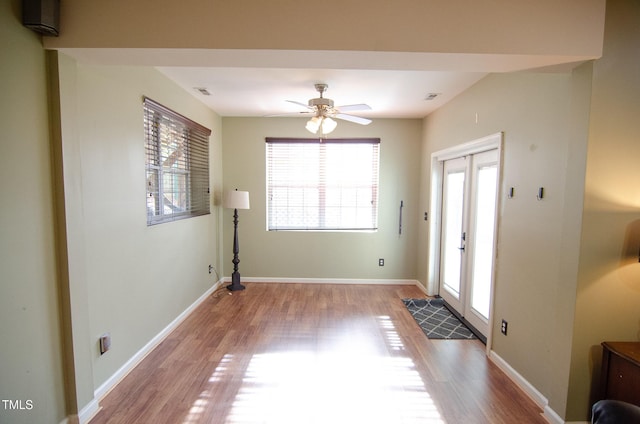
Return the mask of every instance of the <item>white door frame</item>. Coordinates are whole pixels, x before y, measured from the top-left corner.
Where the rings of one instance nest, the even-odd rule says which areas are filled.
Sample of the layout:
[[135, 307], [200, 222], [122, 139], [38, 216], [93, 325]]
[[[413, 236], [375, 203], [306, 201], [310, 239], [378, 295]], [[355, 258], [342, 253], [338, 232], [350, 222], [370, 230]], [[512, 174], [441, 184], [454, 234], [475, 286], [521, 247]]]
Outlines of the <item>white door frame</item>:
[[499, 176], [497, 195], [496, 221], [494, 239], [494, 265], [492, 289], [489, 315], [489, 320], [486, 349], [488, 355], [492, 344], [494, 296], [496, 261], [497, 250], [500, 207], [502, 196], [503, 177], [502, 173], [503, 143], [504, 135], [502, 131], [485, 137], [435, 152], [431, 154], [431, 181], [430, 200], [429, 253], [429, 271], [427, 289], [427, 293], [438, 293], [440, 272], [440, 242], [442, 230], [442, 216], [441, 212], [443, 171], [443, 161], [466, 155], [478, 153], [494, 149], [498, 149], [498, 161], [497, 165]]

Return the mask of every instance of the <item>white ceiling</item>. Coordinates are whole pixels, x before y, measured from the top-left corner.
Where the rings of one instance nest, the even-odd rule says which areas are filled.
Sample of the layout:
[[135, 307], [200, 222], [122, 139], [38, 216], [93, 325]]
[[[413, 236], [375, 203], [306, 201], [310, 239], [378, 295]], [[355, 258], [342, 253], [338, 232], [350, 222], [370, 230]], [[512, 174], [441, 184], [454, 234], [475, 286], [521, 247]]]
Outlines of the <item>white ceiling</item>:
[[[233, 68], [206, 68], [162, 67], [158, 69], [222, 116], [261, 116], [302, 112], [306, 108], [286, 101], [290, 100], [306, 104], [308, 100], [320, 96], [314, 87], [314, 83], [326, 83], [329, 87], [323, 96], [334, 100], [336, 106], [365, 103], [370, 106], [371, 110], [351, 113], [362, 117], [407, 118], [422, 118], [448, 101], [483, 77], [485, 73], [471, 72], [328, 69]], [[205, 88], [210, 92], [209, 96], [202, 94], [193, 87]], [[434, 100], [424, 100], [429, 93], [439, 93]]]
[[[160, 71], [223, 117], [232, 116], [255, 117], [290, 113], [294, 116], [306, 109], [286, 101], [290, 100], [306, 104], [309, 99], [318, 97], [313, 84], [324, 83], [329, 87], [324, 96], [333, 100], [336, 106], [365, 103], [373, 110], [350, 113], [369, 118], [422, 118], [449, 101], [491, 72], [514, 72], [535, 69], [550, 71], [568, 71], [582, 59], [574, 56], [423, 53], [330, 51], [238, 50], [160, 49], [82, 49], [59, 49], [83, 63], [155, 66]], [[206, 88], [211, 95], [202, 95], [196, 88]], [[435, 100], [424, 100], [431, 93], [439, 93]]]

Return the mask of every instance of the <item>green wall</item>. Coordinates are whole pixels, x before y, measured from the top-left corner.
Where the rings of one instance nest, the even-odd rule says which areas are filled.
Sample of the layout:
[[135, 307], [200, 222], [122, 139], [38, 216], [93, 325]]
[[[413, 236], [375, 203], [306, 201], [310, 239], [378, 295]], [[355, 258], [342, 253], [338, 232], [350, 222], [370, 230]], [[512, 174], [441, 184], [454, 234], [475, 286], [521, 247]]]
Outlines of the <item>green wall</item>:
[[0, 104], [0, 179], [3, 183], [0, 204], [0, 341], [0, 399], [11, 400], [32, 401], [32, 409], [11, 411], [0, 405], [0, 423], [59, 423], [66, 415], [65, 394], [58, 286], [58, 271], [55, 252], [53, 174], [50, 154], [47, 79], [45, 54], [39, 36], [20, 25], [20, 0], [1, 2], [0, 9], [0, 90], [2, 97]]
[[[142, 97], [147, 96], [211, 129], [210, 150], [212, 201], [220, 190], [222, 178], [221, 154], [221, 121], [216, 114], [154, 69], [149, 67], [93, 66], [78, 63], [60, 53], [58, 68], [60, 85], [62, 162], [65, 178], [65, 203], [70, 290], [72, 294], [71, 324], [76, 352], [76, 380], [81, 386], [90, 381], [90, 390], [78, 390], [79, 408], [92, 400], [94, 392], [133, 356], [217, 281], [217, 274], [207, 272], [210, 264], [219, 270], [219, 207], [212, 205], [212, 214], [148, 227], [146, 223], [144, 148]], [[98, 340], [104, 332], [110, 332], [112, 339], [111, 351], [102, 356], [98, 353]]]
[[[207, 272], [210, 264], [221, 270], [221, 220], [217, 201], [222, 189], [221, 118], [157, 71], [148, 67], [96, 67], [80, 64], [64, 54], [46, 53], [37, 35], [19, 25], [19, 1], [3, 6], [0, 83], [4, 97], [1, 117], [3, 130], [1, 162], [2, 176], [5, 183], [1, 212], [0, 263], [0, 334], [5, 342], [0, 350], [0, 399], [20, 400], [31, 409], [11, 411], [1, 405], [0, 421], [15, 423], [59, 423], [97, 407], [95, 392], [140, 350], [216, 282], [219, 274]], [[212, 129], [210, 148], [212, 199], [214, 204], [211, 215], [150, 227], [146, 227], [144, 145], [141, 96], [147, 95]], [[100, 357], [97, 340], [103, 332], [111, 332], [112, 350]]]
[[[240, 271], [243, 278], [263, 278], [368, 279], [401, 279], [416, 280], [417, 258], [415, 254], [417, 243], [418, 194], [421, 120], [377, 119], [367, 127], [341, 121], [331, 137], [377, 137], [381, 139], [380, 156], [379, 229], [374, 233], [340, 232], [325, 233], [319, 232], [266, 231], [265, 137], [312, 137], [304, 128], [305, 120], [296, 118], [223, 118], [224, 188], [250, 191], [251, 209], [239, 211]], [[232, 211], [228, 210], [224, 212], [224, 276], [230, 276], [232, 271]], [[404, 200], [403, 235], [398, 234], [400, 200]], [[385, 258], [385, 267], [378, 267], [378, 258]]]
[[[20, 25], [20, 1], [12, 0], [0, 7], [0, 67], [2, 146], [0, 170], [4, 184], [0, 214], [0, 335], [5, 342], [0, 350], [0, 399], [33, 400], [33, 410], [11, 412], [0, 408], [0, 423], [60, 422], [95, 401], [94, 394], [124, 363], [217, 280], [206, 269], [212, 263], [222, 277], [231, 275], [231, 212], [219, 209], [222, 189], [242, 188], [251, 192], [252, 209], [240, 212], [241, 274], [248, 278], [416, 279], [428, 286], [428, 223], [420, 218], [429, 208], [430, 153], [504, 130], [504, 187], [516, 187], [516, 197], [501, 204], [494, 318], [509, 320], [510, 336], [495, 335], [493, 349], [549, 400], [549, 408], [567, 420], [587, 420], [592, 384], [597, 383], [601, 340], [639, 340], [640, 268], [637, 261], [640, 196], [636, 182], [640, 179], [638, 142], [640, 106], [640, 6], [635, 0], [610, 0], [607, 5], [604, 57], [567, 73], [492, 74], [424, 120], [377, 119], [367, 128], [340, 122], [335, 137], [381, 137], [380, 230], [376, 233], [342, 233], [266, 232], [264, 136], [307, 137], [303, 120], [279, 118], [221, 118], [151, 68], [84, 65], [65, 55], [50, 55], [52, 91], [47, 90], [47, 60], [40, 37]], [[140, 96], [147, 95], [212, 128], [212, 215], [149, 228], [145, 222], [142, 128]], [[114, 347], [107, 355], [98, 356], [97, 337], [110, 330]], [[399, 200], [404, 200], [404, 234], [397, 234]], [[534, 199], [538, 186], [545, 186], [545, 201]], [[379, 257], [385, 258], [385, 267], [377, 267]]]

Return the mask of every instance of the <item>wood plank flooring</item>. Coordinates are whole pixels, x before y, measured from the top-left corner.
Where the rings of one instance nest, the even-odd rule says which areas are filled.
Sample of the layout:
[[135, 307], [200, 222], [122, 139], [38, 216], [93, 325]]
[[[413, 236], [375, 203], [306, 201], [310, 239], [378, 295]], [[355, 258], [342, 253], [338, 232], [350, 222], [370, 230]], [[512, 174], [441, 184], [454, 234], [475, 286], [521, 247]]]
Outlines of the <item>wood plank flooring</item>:
[[524, 394], [486, 357], [484, 345], [476, 340], [428, 340], [401, 302], [402, 298], [424, 296], [416, 286], [405, 286], [246, 283], [246, 290], [229, 295], [221, 290], [211, 296], [174, 331], [100, 402], [102, 408], [90, 423], [267, 424], [348, 424], [407, 423], [436, 424], [470, 423], [544, 424], [540, 409]]

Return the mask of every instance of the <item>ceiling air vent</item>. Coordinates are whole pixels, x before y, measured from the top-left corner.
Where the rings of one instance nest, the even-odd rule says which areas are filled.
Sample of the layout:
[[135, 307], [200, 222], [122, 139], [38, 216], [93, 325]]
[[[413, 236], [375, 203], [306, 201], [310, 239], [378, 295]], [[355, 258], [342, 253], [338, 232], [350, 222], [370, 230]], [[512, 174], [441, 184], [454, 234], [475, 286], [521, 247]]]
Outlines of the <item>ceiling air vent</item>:
[[193, 88], [198, 91], [203, 95], [205, 95], [208, 96], [212, 94], [206, 89], [208, 88], [200, 87], [195, 87]]

